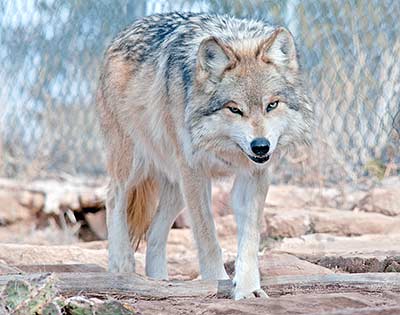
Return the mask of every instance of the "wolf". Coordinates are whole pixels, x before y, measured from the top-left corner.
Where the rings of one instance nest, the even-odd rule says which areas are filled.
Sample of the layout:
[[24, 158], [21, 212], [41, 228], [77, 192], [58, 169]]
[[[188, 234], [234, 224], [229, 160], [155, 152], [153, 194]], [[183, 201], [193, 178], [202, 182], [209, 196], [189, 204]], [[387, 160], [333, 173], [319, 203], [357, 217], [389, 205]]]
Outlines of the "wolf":
[[198, 252], [200, 274], [203, 279], [229, 279], [224, 267], [222, 253], [218, 242], [210, 204], [212, 179], [223, 177], [235, 177], [231, 195], [231, 202], [238, 228], [238, 251], [235, 267], [233, 298], [237, 299], [268, 296], [260, 287], [258, 263], [261, 218], [269, 185], [268, 166], [271, 160], [279, 157], [278, 151], [296, 143], [306, 143], [310, 140], [312, 116], [312, 103], [307, 91], [299, 64], [294, 39], [287, 29], [270, 25], [264, 21], [243, 19], [223, 15], [173, 12], [145, 17], [135, 22], [116, 36], [106, 51], [97, 96], [97, 109], [106, 152], [107, 169], [111, 179], [106, 203], [109, 244], [109, 269], [113, 272], [135, 272], [134, 248], [145, 235], [147, 244], [145, 272], [147, 276], [157, 279], [167, 279], [166, 243], [169, 231], [178, 214], [185, 208], [189, 212], [191, 225]]

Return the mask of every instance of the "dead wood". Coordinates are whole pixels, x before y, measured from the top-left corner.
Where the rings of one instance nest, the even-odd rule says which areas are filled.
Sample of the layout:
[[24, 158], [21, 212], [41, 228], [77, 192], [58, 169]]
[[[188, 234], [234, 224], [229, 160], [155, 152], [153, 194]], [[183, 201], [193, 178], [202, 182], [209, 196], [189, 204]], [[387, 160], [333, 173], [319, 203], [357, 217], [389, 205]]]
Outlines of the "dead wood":
[[[161, 300], [171, 298], [197, 298], [214, 297], [225, 298], [229, 297], [232, 289], [232, 284], [231, 280], [213, 281], [159, 281], [151, 280], [136, 274], [117, 274], [102, 272], [89, 272], [85, 273], [54, 273], [56, 287], [61, 295], [72, 296], [81, 294], [103, 298], [113, 296], [124, 298], [135, 298]], [[314, 276], [284, 276], [268, 277], [262, 281], [262, 286], [270, 296], [278, 296], [288, 294], [315, 293], [319, 294], [353, 292], [400, 292], [400, 273], [365, 273], [363, 274], [333, 274]], [[0, 289], [5, 286], [8, 281], [18, 279], [33, 282], [43, 282], [51, 273], [36, 273], [34, 274], [6, 275], [0, 276]]]

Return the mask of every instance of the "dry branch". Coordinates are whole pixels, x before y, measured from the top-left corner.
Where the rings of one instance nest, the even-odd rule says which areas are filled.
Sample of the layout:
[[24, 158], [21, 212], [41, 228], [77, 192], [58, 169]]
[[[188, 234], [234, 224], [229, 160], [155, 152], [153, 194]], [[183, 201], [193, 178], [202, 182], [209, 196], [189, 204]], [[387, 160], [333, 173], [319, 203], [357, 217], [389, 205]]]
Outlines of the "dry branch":
[[[173, 298], [180, 298], [229, 297], [232, 287], [231, 280], [215, 281], [159, 281], [151, 280], [136, 274], [116, 274], [101, 272], [91, 273], [55, 273], [55, 285], [58, 289], [60, 294], [67, 296], [82, 294], [99, 297], [115, 296], [127, 298], [136, 298], [158, 300]], [[400, 293], [400, 273], [369, 273], [367, 274], [334, 274], [315, 276], [282, 276], [270, 277], [262, 281], [262, 286], [271, 296], [275, 296], [287, 294], [314, 293], [324, 294], [328, 293], [361, 292], [380, 292], [387, 291]], [[42, 282], [51, 274], [37, 273], [36, 274], [8, 275], [0, 276], [0, 290], [10, 280], [24, 280], [32, 282]]]

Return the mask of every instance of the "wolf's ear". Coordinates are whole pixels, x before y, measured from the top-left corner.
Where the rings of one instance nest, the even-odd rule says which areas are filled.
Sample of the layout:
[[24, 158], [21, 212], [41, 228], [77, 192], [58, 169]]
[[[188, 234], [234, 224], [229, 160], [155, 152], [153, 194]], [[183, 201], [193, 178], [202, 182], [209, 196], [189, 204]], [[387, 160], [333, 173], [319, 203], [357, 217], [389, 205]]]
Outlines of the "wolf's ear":
[[273, 33], [273, 34], [263, 41], [259, 47], [257, 55], [263, 62], [267, 63], [271, 63], [282, 66], [285, 66], [293, 70], [298, 70], [298, 65], [297, 54], [293, 37], [289, 31], [282, 27], [278, 27]]
[[198, 50], [197, 59], [198, 75], [200, 80], [202, 81], [206, 78], [215, 83], [219, 81], [226, 70], [231, 69], [236, 66], [237, 60], [231, 48], [223, 44], [220, 40], [215, 37], [210, 37], [203, 40], [200, 45]]

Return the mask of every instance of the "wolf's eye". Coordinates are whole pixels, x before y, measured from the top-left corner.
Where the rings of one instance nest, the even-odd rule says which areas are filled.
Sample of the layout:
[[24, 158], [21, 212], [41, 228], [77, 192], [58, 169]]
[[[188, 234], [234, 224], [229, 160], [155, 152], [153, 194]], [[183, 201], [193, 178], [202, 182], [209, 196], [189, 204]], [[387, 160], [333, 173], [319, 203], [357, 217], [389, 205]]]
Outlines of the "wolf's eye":
[[279, 104], [279, 103], [278, 99], [277, 101], [272, 102], [267, 105], [266, 111], [269, 112], [277, 108]]
[[227, 106], [227, 107], [232, 113], [237, 114], [241, 116], [243, 116], [243, 112], [238, 108], [237, 107]]

